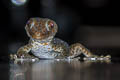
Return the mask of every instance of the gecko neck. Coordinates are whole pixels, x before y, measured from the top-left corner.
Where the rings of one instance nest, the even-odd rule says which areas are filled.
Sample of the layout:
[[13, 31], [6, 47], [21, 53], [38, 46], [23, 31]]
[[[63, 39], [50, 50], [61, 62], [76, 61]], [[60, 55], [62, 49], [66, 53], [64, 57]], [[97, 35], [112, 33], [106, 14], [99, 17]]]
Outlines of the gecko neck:
[[49, 38], [41, 40], [39, 40], [31, 38], [32, 41], [40, 43], [46, 43], [50, 44], [52, 42], [53, 38], [54, 37], [49, 37]]

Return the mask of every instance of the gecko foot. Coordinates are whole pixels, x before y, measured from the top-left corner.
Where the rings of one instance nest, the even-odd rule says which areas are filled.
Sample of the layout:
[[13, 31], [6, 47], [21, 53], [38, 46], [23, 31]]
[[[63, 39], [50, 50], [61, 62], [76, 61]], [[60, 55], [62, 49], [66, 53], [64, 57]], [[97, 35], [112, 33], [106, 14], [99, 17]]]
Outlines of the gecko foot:
[[101, 55], [103, 56], [95, 56], [97, 55], [89, 57], [84, 57], [83, 60], [88, 61], [110, 61], [111, 60], [111, 56], [109, 55], [105, 56]]

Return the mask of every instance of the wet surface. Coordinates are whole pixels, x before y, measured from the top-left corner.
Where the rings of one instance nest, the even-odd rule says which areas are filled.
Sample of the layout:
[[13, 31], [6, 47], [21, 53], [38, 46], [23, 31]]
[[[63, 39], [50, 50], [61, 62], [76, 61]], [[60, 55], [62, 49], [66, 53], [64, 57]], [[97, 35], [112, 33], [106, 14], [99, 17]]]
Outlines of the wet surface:
[[113, 62], [109, 63], [103, 62], [87, 62], [72, 60], [73, 61], [69, 61], [61, 60], [63, 61], [51, 60], [39, 60], [41, 61], [33, 62], [20, 62], [16, 63], [12, 62], [6, 63], [0, 63], [0, 79], [3, 80], [116, 80], [120, 79], [119, 75], [120, 73], [120, 63], [118, 62]]

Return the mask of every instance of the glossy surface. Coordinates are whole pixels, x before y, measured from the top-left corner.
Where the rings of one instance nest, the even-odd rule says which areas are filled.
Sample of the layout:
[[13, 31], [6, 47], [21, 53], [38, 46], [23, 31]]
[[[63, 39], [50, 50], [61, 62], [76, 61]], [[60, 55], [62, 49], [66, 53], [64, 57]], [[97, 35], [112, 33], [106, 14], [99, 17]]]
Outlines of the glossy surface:
[[0, 75], [1, 80], [116, 80], [120, 79], [119, 75], [120, 73], [120, 64], [118, 63], [111, 63], [91, 62], [72, 61], [65, 61], [49, 60], [40, 60], [40, 61], [32, 63], [30, 62], [17, 63], [17, 64], [12, 62], [8, 64], [6, 62], [6, 64], [4, 63], [0, 64], [0, 71], [3, 73], [0, 73], [1, 77]]
[[15, 5], [19, 5], [17, 6], [25, 4], [27, 1], [28, 0], [11, 0], [11, 2]]

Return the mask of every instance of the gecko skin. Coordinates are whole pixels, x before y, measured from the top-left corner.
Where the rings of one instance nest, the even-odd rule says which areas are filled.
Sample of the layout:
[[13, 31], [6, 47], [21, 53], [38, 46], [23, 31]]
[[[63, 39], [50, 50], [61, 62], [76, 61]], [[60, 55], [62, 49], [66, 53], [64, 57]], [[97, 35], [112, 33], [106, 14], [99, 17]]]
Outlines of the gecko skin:
[[[30, 38], [30, 39], [29, 43], [24, 46], [20, 48], [19, 49], [15, 55], [11, 55], [11, 58], [18, 59], [27, 59], [25, 58], [30, 59], [35, 58], [40, 59], [38, 58], [54, 59], [74, 59], [81, 54], [85, 55], [86, 58], [84, 59], [89, 59], [90, 57], [90, 59], [94, 58], [103, 59], [109, 59], [110, 57], [109, 55], [104, 57], [102, 56], [103, 57], [99, 57], [95, 55], [94, 55], [86, 48], [82, 45], [83, 44], [77, 43], [73, 44], [70, 46], [64, 41], [58, 38], [54, 38], [55, 34], [57, 33], [58, 27], [56, 23], [52, 20], [47, 18], [30, 18], [27, 23], [25, 27], [27, 34]], [[28, 53], [32, 53], [32, 55], [30, 54]]]

